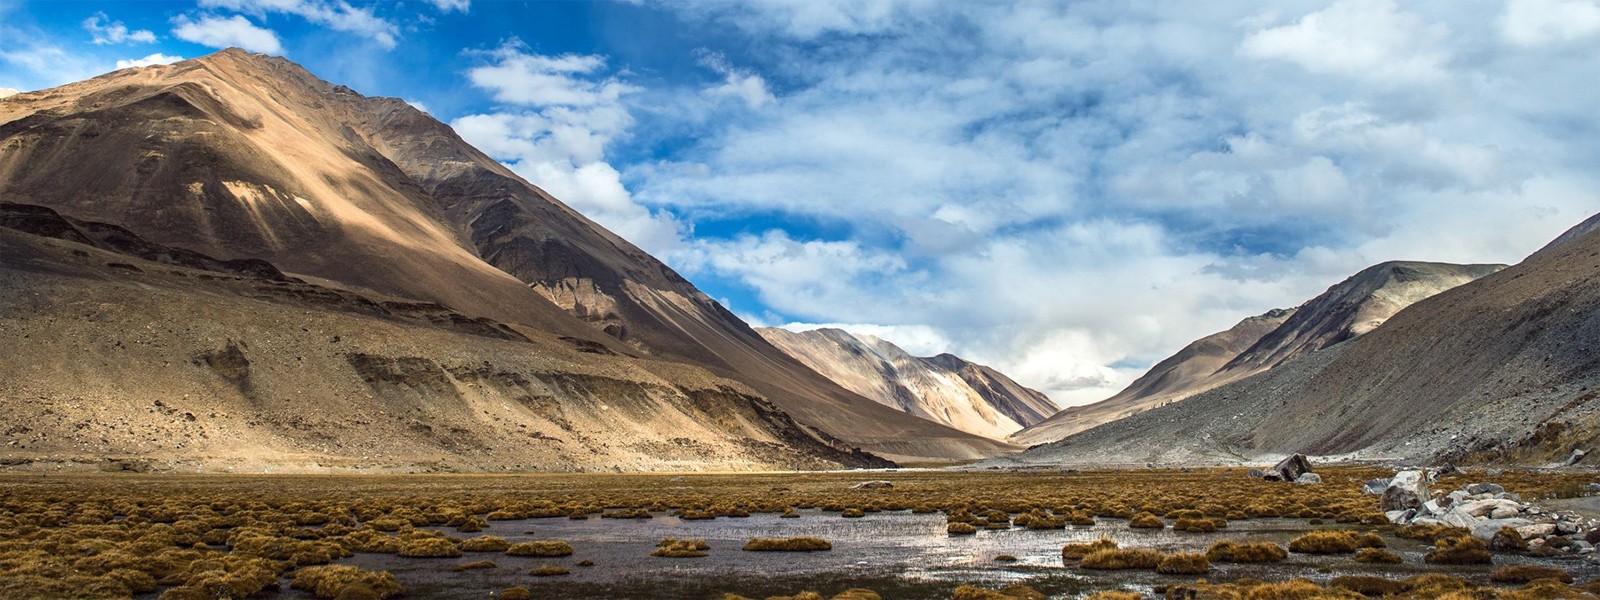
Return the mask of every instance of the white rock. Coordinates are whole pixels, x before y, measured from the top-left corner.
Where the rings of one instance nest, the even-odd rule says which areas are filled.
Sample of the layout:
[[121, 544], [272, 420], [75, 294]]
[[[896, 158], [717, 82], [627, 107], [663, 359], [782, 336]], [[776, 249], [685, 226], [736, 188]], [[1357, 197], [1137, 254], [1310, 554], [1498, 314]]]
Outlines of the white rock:
[[1470, 530], [1479, 523], [1478, 519], [1467, 513], [1458, 509], [1452, 508], [1440, 517], [1441, 522], [1454, 527], [1458, 527]]
[[1509, 519], [1495, 519], [1480, 521], [1471, 527], [1472, 535], [1487, 542], [1492, 540], [1494, 535], [1503, 527], [1509, 526], [1515, 529], [1533, 524], [1532, 522], [1526, 519], [1518, 518], [1511, 518]]
[[1416, 516], [1417, 512], [1415, 509], [1405, 509], [1385, 512], [1385, 516], [1390, 523], [1397, 524], [1404, 524], [1408, 523]]
[[1294, 483], [1299, 484], [1318, 484], [1322, 483], [1322, 479], [1320, 475], [1316, 473], [1308, 472], [1300, 475], [1294, 480]]
[[1516, 503], [1504, 500], [1485, 499], [1467, 502], [1459, 505], [1459, 509], [1468, 513], [1476, 517], [1486, 516], [1498, 509], [1507, 508], [1513, 511], [1520, 512], [1521, 507]]
[[1517, 528], [1518, 533], [1525, 539], [1553, 535], [1556, 531], [1556, 525], [1552, 523], [1538, 523], [1536, 524], [1528, 525]]
[[1496, 508], [1490, 512], [1490, 517], [1493, 519], [1508, 519], [1513, 518], [1520, 514], [1520, 510], [1516, 508], [1512, 507], [1501, 506]]
[[1401, 510], [1419, 507], [1429, 496], [1427, 480], [1423, 472], [1419, 470], [1408, 470], [1399, 472], [1392, 478], [1382, 494], [1380, 501], [1380, 508], [1385, 511]]

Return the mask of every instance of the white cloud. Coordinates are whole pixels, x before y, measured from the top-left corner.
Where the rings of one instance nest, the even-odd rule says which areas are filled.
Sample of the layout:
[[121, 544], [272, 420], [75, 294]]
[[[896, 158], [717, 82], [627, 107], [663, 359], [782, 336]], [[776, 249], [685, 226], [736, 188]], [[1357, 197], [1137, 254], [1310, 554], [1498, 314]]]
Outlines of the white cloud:
[[160, 53], [153, 53], [142, 58], [134, 59], [123, 59], [116, 62], [116, 69], [123, 69], [156, 65], [169, 64], [183, 60], [185, 59], [180, 56], [167, 55]]
[[[200, 7], [224, 9], [242, 12], [261, 18], [270, 13], [278, 13], [296, 15], [310, 22], [335, 30], [364, 36], [383, 48], [395, 48], [400, 29], [397, 25], [376, 15], [371, 7], [356, 7], [343, 0], [199, 0]], [[446, 5], [456, 3], [445, 0]]]
[[452, 12], [452, 11], [465, 13], [470, 11], [471, 0], [426, 0], [437, 9], [443, 12]]
[[508, 107], [493, 113], [466, 115], [450, 123], [463, 138], [504, 163], [515, 172], [631, 242], [653, 252], [669, 252], [680, 244], [682, 225], [669, 214], [648, 209], [635, 202], [622, 182], [621, 173], [606, 161], [606, 147], [624, 134], [634, 121], [622, 98], [638, 89], [607, 74], [603, 57], [570, 55], [552, 56], [534, 54], [515, 40], [485, 54], [489, 62], [468, 70], [469, 81]]
[[223, 17], [207, 15], [193, 21], [188, 16], [181, 15], [172, 20], [175, 26], [171, 33], [179, 39], [215, 48], [237, 47], [254, 52], [270, 54], [282, 54], [283, 49], [277, 35], [271, 30], [257, 26], [244, 16], [238, 15]]
[[105, 13], [101, 12], [91, 16], [82, 22], [83, 28], [92, 34], [92, 42], [97, 45], [132, 43], [154, 43], [156, 39], [154, 33], [148, 30], [130, 30], [122, 21], [111, 21]]
[[1283, 60], [1295, 63], [1314, 73], [1328, 73], [1381, 80], [1397, 84], [1415, 84], [1435, 80], [1443, 76], [1443, 56], [1431, 46], [1449, 33], [1445, 26], [1427, 23], [1417, 15], [1401, 11], [1392, 0], [1342, 0], [1325, 9], [1303, 16], [1292, 24], [1258, 31], [1240, 43], [1240, 51], [1247, 56]]
[[724, 76], [724, 80], [721, 84], [707, 89], [706, 94], [712, 97], [729, 97], [741, 100], [748, 109], [757, 109], [777, 102], [776, 97], [771, 93], [765, 80], [757, 74], [732, 67], [723, 55], [709, 52], [701, 52], [701, 64]]
[[[1068, 404], [1102, 399], [1184, 344], [1269, 308], [1296, 305], [1367, 265], [1394, 259], [1513, 262], [1600, 208], [1600, 180], [1590, 174], [1600, 152], [1575, 132], [1600, 131], [1600, 88], [1583, 85], [1600, 66], [1579, 7], [1569, 33], [1530, 28], [1566, 45], [1561, 52], [1503, 44], [1514, 5], [1500, 21], [1501, 0], [1444, 5], [1315, 0], [1262, 13], [1259, 7], [1226, 4], [1047, 3], [1000, 6], [983, 3], [789, 3], [688, 3], [667, 5], [692, 20], [718, 23], [754, 49], [727, 59], [762, 67], [763, 81], [784, 81], [782, 101], [752, 112], [739, 102], [693, 111], [637, 108], [610, 140], [692, 140], [665, 159], [619, 166], [634, 202], [693, 221], [747, 218], [758, 233], [699, 237], [664, 256], [685, 274], [753, 292], [763, 321], [877, 326], [885, 339], [915, 335], [922, 352], [949, 351], [996, 367]], [[671, 89], [633, 95], [668, 105]]]
[[420, 100], [408, 99], [404, 102], [420, 111], [431, 114], [427, 106]]
[[1502, 34], [1513, 43], [1529, 46], [1576, 41], [1595, 35], [1600, 29], [1600, 6], [1590, 0], [1509, 0], [1501, 18]]
[[0, 98], [3, 98], [21, 93], [18, 90], [10, 88], [0, 87]]

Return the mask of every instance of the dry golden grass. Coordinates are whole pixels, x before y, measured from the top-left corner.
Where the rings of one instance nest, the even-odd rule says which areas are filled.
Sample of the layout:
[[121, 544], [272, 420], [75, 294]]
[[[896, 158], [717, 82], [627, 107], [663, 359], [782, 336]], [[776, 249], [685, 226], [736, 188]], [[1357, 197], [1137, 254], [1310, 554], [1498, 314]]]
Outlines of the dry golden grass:
[[947, 524], [947, 533], [951, 535], [974, 535], [978, 531], [977, 527], [969, 523], [961, 522], [955, 522]]
[[824, 551], [833, 549], [831, 543], [821, 538], [804, 537], [776, 538], [753, 538], [746, 543], [742, 549], [748, 551], [772, 551], [795, 552]]
[[1436, 542], [1435, 548], [1423, 557], [1426, 562], [1436, 564], [1491, 564], [1491, 555], [1486, 543], [1476, 538], [1468, 536], [1466, 537], [1440, 538]]
[[530, 541], [511, 544], [504, 552], [508, 555], [513, 556], [536, 557], [557, 557], [573, 555], [574, 551], [571, 545], [563, 541]]
[[1466, 529], [1444, 525], [1414, 524], [1409, 524], [1396, 529], [1395, 535], [1402, 538], [1425, 541], [1448, 537], [1461, 537], [1470, 536], [1471, 532]]
[[998, 590], [991, 590], [968, 585], [959, 586], [952, 593], [951, 600], [1047, 600], [1046, 596], [1036, 590], [1020, 584], [1013, 584]]
[[1491, 581], [1499, 583], [1510, 583], [1523, 584], [1542, 579], [1550, 579], [1569, 584], [1574, 583], [1574, 576], [1569, 571], [1560, 568], [1541, 565], [1514, 565], [1497, 568], [1490, 576]]
[[1165, 523], [1160, 517], [1148, 512], [1141, 512], [1130, 518], [1129, 525], [1131, 528], [1144, 529], [1162, 529], [1166, 527]]
[[462, 556], [462, 550], [449, 540], [442, 538], [424, 538], [405, 541], [401, 544], [398, 555], [403, 557], [424, 558], [454, 558]]
[[1287, 558], [1288, 552], [1281, 546], [1272, 542], [1237, 542], [1226, 540], [1213, 543], [1206, 551], [1207, 558], [1213, 562], [1234, 563], [1268, 563], [1279, 562]]
[[1353, 532], [1333, 530], [1321, 530], [1308, 533], [1292, 540], [1288, 548], [1292, 552], [1308, 554], [1342, 554], [1355, 552], [1360, 547], [1360, 538]]
[[1106, 550], [1113, 550], [1119, 547], [1116, 542], [1108, 538], [1101, 538], [1092, 542], [1084, 543], [1069, 543], [1064, 545], [1061, 552], [1064, 561], [1078, 561], [1095, 552]]
[[404, 590], [387, 571], [379, 572], [366, 571], [356, 567], [341, 565], [331, 565], [299, 569], [294, 572], [292, 587], [309, 591], [318, 598], [328, 599], [347, 598], [387, 598], [401, 594]]
[[1086, 569], [1105, 570], [1146, 569], [1153, 569], [1157, 568], [1166, 555], [1156, 550], [1145, 548], [1119, 548], [1094, 551], [1083, 558], [1079, 566]]
[[541, 565], [531, 570], [529, 574], [536, 577], [543, 577], [567, 575], [571, 573], [568, 568], [556, 565]]
[[1358, 550], [1353, 558], [1357, 562], [1371, 564], [1399, 564], [1403, 562], [1402, 557], [1385, 549], [1379, 548], [1363, 548]]
[[1329, 583], [1329, 587], [1349, 590], [1367, 596], [1375, 596], [1398, 595], [1408, 590], [1406, 585], [1401, 582], [1380, 577], [1360, 575], [1347, 575], [1332, 578]]
[[1156, 568], [1158, 573], [1169, 574], [1195, 575], [1207, 573], [1210, 569], [1210, 564], [1206, 554], [1200, 553], [1182, 552], [1167, 555], [1159, 563]]
[[457, 564], [452, 566], [451, 570], [458, 572], [475, 570], [492, 569], [498, 568], [497, 564], [492, 561], [486, 560], [473, 561]]
[[510, 548], [511, 544], [502, 537], [492, 536], [482, 536], [465, 540], [460, 544], [460, 549], [466, 552], [504, 552]]
[[651, 556], [673, 558], [687, 558], [708, 556], [707, 551], [710, 547], [706, 540], [692, 539], [681, 540], [668, 538], [661, 541], [655, 549], [651, 552]]
[[496, 597], [500, 600], [534, 600], [533, 592], [522, 586], [516, 586], [511, 588], [507, 588], [500, 591]]
[[1143, 600], [1143, 595], [1136, 592], [1122, 591], [1101, 591], [1088, 595], [1084, 600]]

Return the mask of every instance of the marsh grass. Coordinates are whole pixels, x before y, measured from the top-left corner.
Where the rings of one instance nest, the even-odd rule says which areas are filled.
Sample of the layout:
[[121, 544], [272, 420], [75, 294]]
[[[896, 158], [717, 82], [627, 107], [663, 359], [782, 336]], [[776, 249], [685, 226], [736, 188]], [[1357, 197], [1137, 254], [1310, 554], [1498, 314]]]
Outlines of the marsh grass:
[[1103, 537], [1092, 542], [1084, 543], [1069, 543], [1064, 545], [1061, 551], [1063, 561], [1080, 561], [1089, 555], [1101, 551], [1118, 549], [1118, 544], [1113, 540]]
[[1099, 550], [1089, 554], [1082, 559], [1079, 566], [1086, 569], [1103, 570], [1149, 569], [1156, 569], [1167, 556], [1156, 550], [1145, 548], [1118, 548], [1114, 549]]
[[652, 552], [651, 556], [671, 558], [688, 558], [709, 556], [706, 551], [710, 549], [710, 545], [705, 540], [697, 539], [686, 539], [682, 540], [669, 538], [662, 540]]
[[1399, 564], [1403, 562], [1403, 558], [1394, 553], [1382, 548], [1362, 548], [1356, 552], [1353, 558], [1356, 562], [1368, 564]]
[[1207, 573], [1210, 569], [1210, 564], [1206, 554], [1190, 552], [1182, 552], [1167, 555], [1156, 565], [1156, 572], [1165, 574], [1197, 575]]
[[308, 591], [318, 598], [326, 599], [357, 598], [387, 598], [401, 594], [404, 590], [388, 571], [375, 572], [344, 565], [330, 565], [304, 568], [294, 571], [292, 587]]
[[572, 555], [575, 551], [571, 545], [563, 541], [530, 541], [511, 544], [504, 553], [511, 556], [532, 557], [559, 557]]
[[545, 577], [566, 575], [570, 574], [570, 570], [565, 567], [557, 565], [542, 565], [532, 569], [529, 574], [536, 577]]
[[1574, 577], [1571, 572], [1561, 568], [1542, 565], [1531, 565], [1525, 564], [1500, 567], [1492, 572], [1489, 578], [1492, 582], [1503, 583], [1525, 584], [1542, 579], [1549, 579], [1568, 584], [1574, 583]]
[[1435, 548], [1423, 557], [1426, 562], [1436, 564], [1489, 564], [1493, 561], [1487, 544], [1476, 538], [1467, 536], [1461, 537], [1440, 538], [1436, 540]]
[[1280, 562], [1287, 558], [1289, 552], [1278, 544], [1271, 542], [1239, 542], [1224, 540], [1212, 544], [1206, 551], [1207, 558], [1213, 562], [1230, 563], [1271, 563]]
[[832, 544], [826, 540], [816, 537], [804, 536], [800, 537], [780, 538], [752, 538], [741, 548], [746, 551], [771, 551], [794, 552], [826, 551], [832, 549]]

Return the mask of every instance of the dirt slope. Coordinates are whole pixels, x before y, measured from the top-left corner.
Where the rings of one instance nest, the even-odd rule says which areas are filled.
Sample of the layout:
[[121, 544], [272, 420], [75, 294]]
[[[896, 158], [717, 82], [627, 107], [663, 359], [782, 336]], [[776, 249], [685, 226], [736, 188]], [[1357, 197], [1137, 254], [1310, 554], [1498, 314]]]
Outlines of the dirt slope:
[[910, 458], [961, 459], [1005, 453], [1011, 447], [896, 412], [847, 391], [787, 357], [660, 262], [584, 218], [466, 144], [447, 127], [396, 99], [370, 98], [326, 82], [283, 60], [231, 49], [201, 59], [116, 72], [84, 82], [0, 99], [0, 201], [46, 206], [70, 217], [122, 227], [154, 244], [202, 253], [220, 260], [258, 259], [314, 284], [362, 293], [436, 303], [460, 314], [493, 320], [530, 336], [547, 335], [584, 340], [610, 352], [682, 363], [740, 382], [800, 421], [872, 450]]

